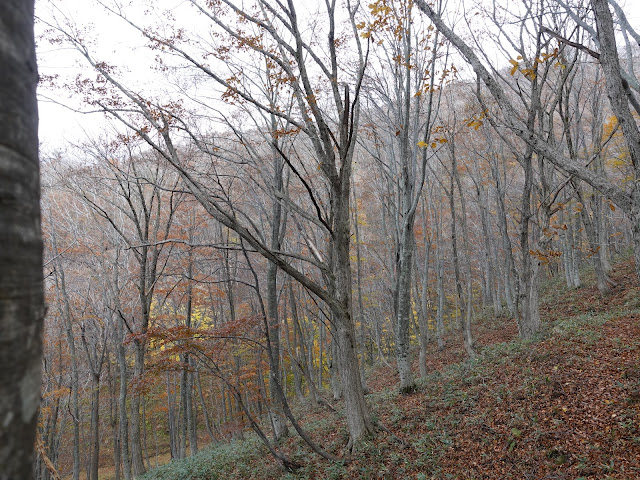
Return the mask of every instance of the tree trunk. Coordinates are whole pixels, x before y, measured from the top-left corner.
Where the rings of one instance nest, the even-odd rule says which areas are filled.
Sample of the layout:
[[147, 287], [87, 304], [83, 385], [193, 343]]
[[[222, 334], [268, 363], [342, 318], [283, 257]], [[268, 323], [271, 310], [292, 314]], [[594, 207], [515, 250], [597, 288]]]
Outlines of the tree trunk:
[[599, 244], [599, 236], [596, 230], [597, 226], [596, 219], [592, 219], [589, 215], [588, 208], [586, 204], [580, 187], [576, 185], [576, 191], [579, 200], [582, 204], [582, 208], [580, 209], [580, 213], [591, 251], [591, 255], [596, 276], [596, 282], [598, 290], [603, 297], [610, 294], [613, 283], [606, 273], [603, 261], [603, 255], [602, 250]]
[[[632, 224], [632, 237], [634, 245], [634, 255], [636, 274], [640, 279], [640, 198], [636, 198], [638, 203], [636, 209], [636, 214], [632, 216], [631, 220]], [[637, 189], [638, 193], [635, 197], [640, 197], [640, 190]]]
[[[307, 343], [301, 327], [293, 289], [293, 284], [289, 282], [289, 291], [290, 305], [294, 330], [295, 333], [294, 338], [296, 341], [295, 349], [297, 354], [299, 348], [299, 354], [295, 355], [298, 359], [297, 366], [299, 366], [302, 373], [305, 377], [308, 385], [311, 402], [314, 406], [318, 404], [318, 394], [313, 377], [314, 376], [312, 356], [312, 349], [307, 347]], [[322, 351], [322, 336], [319, 337], [320, 351]], [[322, 363], [322, 357], [320, 357], [318, 362]], [[321, 326], [319, 332], [323, 331]]]
[[[567, 234], [568, 244], [567, 246], [570, 259], [569, 264], [570, 268], [569, 272], [570, 278], [570, 287], [575, 288], [581, 287], [580, 270], [579, 239], [579, 223], [578, 216], [570, 209], [568, 212], [568, 229]], [[570, 208], [574, 208], [575, 203], [569, 202]]]
[[[268, 262], [266, 275], [267, 291], [267, 309], [269, 334], [272, 350], [272, 354], [269, 359], [270, 377], [269, 387], [271, 403], [270, 414], [271, 423], [276, 443], [288, 436], [288, 428], [275, 383], [283, 385], [280, 359], [281, 349], [280, 320], [278, 312], [278, 302], [277, 279], [278, 267], [272, 262]], [[281, 201], [277, 196], [282, 194], [284, 184], [283, 179], [284, 161], [278, 153], [279, 149], [278, 140], [276, 136], [277, 124], [275, 116], [271, 115], [271, 122], [270, 129], [272, 136], [272, 175], [273, 187], [276, 197], [272, 200], [271, 217], [270, 248], [275, 251], [280, 251], [283, 231], [286, 227], [286, 223], [283, 219], [283, 211]]]
[[42, 243], [40, 225], [40, 196], [37, 129], [38, 125], [36, 86], [38, 79], [34, 44], [32, 0], [0, 2], [0, 16], [3, 25], [0, 42], [0, 150], [0, 261], [0, 359], [0, 480], [29, 479], [33, 477], [35, 439], [40, 399], [42, 346], [41, 341], [42, 322], [44, 318], [42, 264]]
[[[356, 350], [355, 330], [352, 315], [352, 290], [350, 256], [350, 248], [351, 238], [349, 213], [350, 187], [347, 174], [347, 181], [332, 182], [331, 209], [333, 217], [333, 236], [331, 258], [331, 275], [328, 286], [331, 296], [336, 300], [331, 304], [332, 318], [335, 325], [335, 335], [342, 388], [345, 404], [345, 411], [350, 435], [349, 446], [352, 447], [364, 438], [375, 433], [369, 411], [366, 405]], [[342, 169], [349, 168], [344, 159]]]
[[133, 375], [134, 391], [131, 397], [130, 405], [131, 443], [131, 458], [132, 470], [134, 477], [138, 477], [146, 472], [143, 456], [142, 443], [141, 403], [142, 392], [140, 390], [143, 383], [145, 346], [143, 341], [136, 339], [134, 342], [134, 371]]
[[61, 258], [58, 254], [57, 236], [54, 228], [52, 228], [51, 235], [51, 247], [56, 256], [55, 266], [56, 266], [55, 282], [58, 291], [57, 300], [58, 309], [64, 321], [66, 338], [68, 344], [71, 363], [71, 392], [73, 431], [73, 445], [72, 449], [73, 467], [73, 480], [79, 480], [80, 476], [80, 425], [79, 392], [78, 359], [71, 315], [70, 302], [66, 287], [66, 282], [65, 269]]
[[132, 476], [131, 460], [129, 450], [128, 416], [127, 407], [127, 391], [128, 383], [127, 366], [124, 343], [124, 318], [121, 316], [116, 326], [116, 333], [115, 344], [120, 375], [119, 408], [119, 434], [123, 472], [125, 480], [131, 480]]
[[437, 281], [436, 285], [437, 295], [436, 328], [436, 336], [439, 350], [443, 350], [444, 346], [444, 342], [443, 338], [444, 332], [444, 311], [445, 303], [444, 280], [444, 255], [441, 231], [441, 216], [437, 217], [434, 212], [434, 221], [436, 229], [436, 252], [437, 274]]
[[[427, 232], [427, 225], [426, 221], [427, 215], [424, 202], [423, 203], [423, 235], [425, 247], [424, 262], [421, 279], [422, 281], [422, 288], [419, 296], [420, 300], [420, 314], [418, 320], [420, 341], [419, 362], [419, 371], [422, 378], [426, 377], [428, 372], [426, 367], [427, 349], [430, 338], [429, 331], [428, 292], [429, 272], [431, 245], [431, 239]], [[419, 287], [416, 281], [416, 293]], [[417, 260], [416, 262], [416, 270], [418, 269]]]
[[335, 320], [332, 320], [330, 332], [330, 339], [331, 341], [329, 351], [329, 358], [328, 367], [330, 378], [330, 384], [333, 397], [333, 400], [336, 401], [342, 398], [342, 383], [340, 378], [339, 355], [339, 346], [337, 336], [337, 330], [335, 326]]
[[355, 234], [356, 250], [356, 274], [358, 305], [358, 310], [360, 330], [360, 339], [359, 343], [360, 349], [360, 364], [361, 378], [364, 390], [368, 390], [366, 382], [365, 367], [365, 316], [364, 311], [362, 290], [361, 259], [361, 242], [358, 215], [358, 203], [355, 186], [355, 179], [352, 179], [352, 184], [354, 204], [353, 210], [354, 222], [353, 220]]
[[490, 230], [488, 218], [489, 198], [486, 188], [482, 184], [480, 180], [475, 184], [476, 190], [478, 205], [480, 211], [483, 241], [484, 247], [483, 257], [485, 273], [484, 286], [485, 293], [484, 297], [486, 302], [493, 307], [494, 316], [498, 316], [500, 312], [500, 307], [498, 297], [496, 294], [497, 289], [494, 287], [495, 279], [494, 259], [492, 253], [492, 240], [493, 236]]
[[463, 291], [460, 269], [460, 261], [459, 256], [456, 214], [454, 196], [455, 198], [454, 182], [455, 172], [457, 169], [455, 158], [455, 154], [452, 150], [452, 169], [448, 194], [449, 198], [451, 217], [452, 260], [453, 260], [458, 306], [461, 312], [460, 319], [460, 325], [462, 328], [463, 338], [463, 342], [466, 353], [471, 358], [475, 357], [470, 329], [470, 321], [468, 321], [468, 310], [469, 306]]
[[100, 380], [99, 375], [92, 375], [91, 396], [91, 430], [90, 435], [91, 441], [90, 450], [91, 448], [90, 461], [90, 475], [88, 475], [90, 480], [98, 480], [99, 459], [100, 445], [99, 422], [99, 388]]
[[188, 396], [187, 400], [188, 410], [188, 416], [187, 418], [190, 439], [189, 437], [190, 456], [197, 455], [198, 449], [197, 424], [197, 410], [194, 399], [195, 379], [195, 365], [194, 358], [190, 357], [190, 367], [188, 377]]
[[498, 223], [503, 252], [505, 256], [504, 277], [504, 291], [507, 308], [512, 315], [516, 315], [515, 296], [513, 285], [513, 280], [516, 279], [515, 264], [513, 256], [512, 246], [508, 231], [508, 227], [505, 203], [505, 193], [503, 180], [497, 164], [497, 158], [491, 165], [491, 169], [494, 179], [496, 187], [498, 214]]
[[180, 374], [180, 379], [179, 383], [180, 387], [179, 417], [178, 440], [179, 447], [178, 448], [178, 458], [182, 459], [186, 457], [188, 433], [188, 419], [187, 394], [188, 387], [187, 370], [185, 358], [188, 355], [182, 354], [182, 361], [183, 365]]
[[413, 229], [411, 224], [404, 225], [405, 229], [402, 236], [402, 243], [400, 247], [397, 269], [396, 318], [397, 329], [396, 334], [396, 355], [400, 384], [399, 388], [402, 393], [407, 393], [412, 392], [415, 388], [415, 383], [412, 371], [412, 361], [410, 353], [410, 334], [411, 298], [411, 286], [413, 266]]
[[215, 444], [218, 440], [213, 432], [212, 425], [209, 412], [207, 408], [202, 389], [201, 381], [198, 368], [196, 365], [195, 376], [195, 381], [197, 388], [199, 398], [205, 420], [205, 425], [208, 433], [212, 442]]
[[113, 377], [113, 369], [112, 360], [109, 353], [107, 353], [107, 379], [109, 395], [109, 420], [112, 431], [113, 447], [114, 480], [120, 480], [121, 472], [120, 445], [118, 427], [118, 423], [117, 408], [115, 403], [116, 389], [115, 379]]
[[[285, 335], [287, 347], [287, 351], [290, 359], [291, 370], [294, 378], [294, 390], [296, 398], [299, 404], [303, 404], [304, 400], [303, 383], [303, 376], [301, 364], [302, 361], [299, 354], [300, 350], [299, 345], [299, 341], [296, 328], [291, 328], [288, 320], [284, 322], [285, 330]], [[287, 311], [286, 300], [285, 296], [285, 305], [284, 310]]]
[[[529, 230], [531, 215], [531, 194], [533, 186], [533, 166], [532, 162], [533, 150], [528, 146], [522, 162], [525, 173], [525, 181], [521, 199], [520, 243], [521, 249], [521, 266], [518, 296], [520, 308], [520, 314], [518, 318], [518, 328], [520, 337], [524, 339], [531, 339], [537, 334], [541, 327], [541, 322], [539, 312], [538, 290], [539, 260], [530, 254], [531, 247], [530, 245]], [[531, 128], [532, 118], [533, 114], [531, 114], [529, 123]]]

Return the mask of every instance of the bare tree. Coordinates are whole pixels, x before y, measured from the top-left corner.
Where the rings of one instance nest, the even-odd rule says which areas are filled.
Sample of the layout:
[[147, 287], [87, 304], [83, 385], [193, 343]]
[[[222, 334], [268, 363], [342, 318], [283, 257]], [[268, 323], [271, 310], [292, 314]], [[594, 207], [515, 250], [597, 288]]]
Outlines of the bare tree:
[[[434, 134], [440, 102], [441, 88], [445, 81], [446, 73], [438, 78], [437, 69], [447, 70], [448, 57], [438, 32], [432, 33], [415, 16], [412, 1], [389, 2], [388, 9], [377, 9], [372, 24], [365, 34], [383, 38], [382, 47], [377, 47], [377, 57], [381, 67], [371, 71], [367, 88], [370, 119], [368, 125], [377, 140], [370, 146], [368, 137], [362, 143], [375, 159], [387, 178], [389, 191], [393, 230], [393, 282], [392, 291], [395, 322], [397, 366], [400, 378], [400, 391], [409, 392], [416, 388], [411, 368], [412, 361], [410, 353], [411, 291], [415, 252], [415, 221], [427, 175], [427, 163], [433, 156], [432, 142], [439, 146]], [[442, 2], [437, 2], [437, 8], [442, 8]]]
[[[323, 46], [328, 52], [320, 56], [315, 49], [316, 35], [308, 38], [293, 0], [274, 6], [268, 1], [258, 0], [251, 10], [225, 0], [220, 11], [210, 5], [192, 4], [217, 30], [216, 34], [260, 59], [260, 64], [277, 69], [277, 84], [292, 91], [295, 108], [287, 110], [281, 104], [275, 108], [251, 88], [255, 79], [244, 75], [242, 68], [227, 62], [233, 77], [223, 78], [209, 62], [210, 48], [195, 39], [166, 38], [153, 30], [138, 26], [119, 12], [123, 19], [143, 34], [155, 49], [166, 50], [196, 72], [199, 77], [224, 90], [223, 97], [231, 102], [242, 102], [256, 110], [286, 121], [294, 132], [303, 132], [314, 155], [315, 171], [320, 173], [324, 200], [312, 189], [306, 166], [292, 170], [306, 195], [312, 212], [305, 212], [304, 218], [321, 230], [326, 241], [324, 252], [308, 239], [312, 256], [293, 255], [316, 268], [322, 278], [322, 285], [295, 266], [289, 254], [274, 250], [245, 212], [239, 210], [228, 190], [233, 182], [232, 176], [216, 176], [215, 168], [224, 157], [219, 145], [212, 144], [211, 138], [200, 134], [191, 124], [186, 112], [175, 103], [147, 99], [125, 87], [117, 78], [112, 68], [97, 60], [74, 32], [60, 27], [60, 34], [78, 50], [115, 93], [116, 100], [100, 98], [92, 102], [131, 129], [176, 169], [185, 185], [213, 218], [239, 235], [247, 244], [326, 303], [331, 312], [336, 334], [338, 361], [350, 434], [350, 446], [375, 430], [366, 404], [359, 371], [352, 308], [350, 249], [350, 190], [354, 149], [359, 127], [359, 99], [367, 57], [356, 28], [355, 17], [357, 7], [347, 2], [344, 12], [348, 21], [348, 31], [343, 38], [337, 39], [338, 6], [334, 0], [325, 4]], [[185, 135], [212, 162], [213, 170], [204, 174], [191, 166], [178, 146]], [[342, 41], [349, 41], [355, 48], [354, 62], [338, 63]], [[216, 51], [219, 61], [226, 61], [228, 52], [225, 45]], [[278, 152], [290, 168], [293, 163], [283, 152]], [[244, 28], [247, 21], [260, 40]]]
[[[436, 11], [423, 0], [416, 0], [419, 9], [429, 17], [443, 34], [458, 50], [473, 69], [480, 82], [484, 84], [501, 112], [507, 127], [518, 137], [536, 154], [545, 158], [561, 170], [584, 181], [600, 192], [624, 211], [631, 221], [636, 261], [636, 272], [640, 278], [640, 190], [638, 182], [632, 182], [632, 188], [627, 190], [596, 171], [585, 168], [583, 163], [570, 158], [563, 150], [540, 135], [509, 99], [504, 87], [500, 82], [496, 65], [487, 66], [482, 60], [482, 55], [451, 28]], [[620, 124], [634, 169], [634, 177], [640, 177], [640, 130], [631, 113], [631, 109], [640, 110], [636, 96], [631, 85], [634, 81], [621, 67], [615, 35], [613, 19], [607, 0], [591, 0], [593, 25], [587, 23], [572, 8], [567, 6], [560, 0], [552, 0], [557, 5], [563, 6], [580, 27], [586, 28], [597, 41], [599, 52], [577, 43], [568, 41], [548, 27], [545, 31], [562, 43], [567, 43], [579, 49], [585, 49], [601, 63], [606, 80], [610, 105]], [[634, 34], [627, 23], [622, 22], [627, 33]]]
[[134, 352], [133, 384], [135, 389], [130, 401], [131, 453], [132, 472], [135, 476], [145, 472], [143, 456], [143, 424], [141, 418], [142, 397], [141, 388], [144, 381], [145, 359], [147, 347], [145, 335], [150, 326], [152, 301], [157, 283], [166, 265], [166, 255], [171, 246], [157, 241], [168, 237], [176, 209], [182, 195], [174, 191], [179, 181], [178, 176], [169, 171], [154, 157], [135, 157], [135, 145], [128, 145], [124, 152], [112, 149], [110, 145], [93, 145], [93, 152], [87, 147], [97, 162], [91, 166], [91, 174], [88, 169], [77, 171], [70, 178], [73, 188], [84, 200], [98, 218], [102, 218], [123, 241], [131, 253], [134, 267], [131, 276], [138, 295], [136, 308], [128, 312], [117, 311], [131, 334], [137, 334], [133, 340]]

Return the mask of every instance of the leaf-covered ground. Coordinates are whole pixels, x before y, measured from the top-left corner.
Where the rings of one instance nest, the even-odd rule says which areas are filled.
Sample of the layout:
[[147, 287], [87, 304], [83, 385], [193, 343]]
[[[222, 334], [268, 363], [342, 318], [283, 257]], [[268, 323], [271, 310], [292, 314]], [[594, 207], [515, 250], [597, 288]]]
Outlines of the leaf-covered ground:
[[[242, 448], [224, 447], [224, 456], [214, 447], [185, 462], [173, 464], [150, 473], [147, 478], [186, 479], [200, 480], [220, 478], [291, 479], [371, 478], [392, 479], [640, 479], [640, 291], [636, 284], [632, 260], [617, 264], [612, 277], [618, 283], [611, 295], [603, 300], [591, 284], [577, 290], [565, 290], [560, 279], [544, 285], [541, 312], [545, 326], [543, 334], [533, 342], [520, 342], [512, 319], [502, 318], [477, 321], [473, 330], [480, 353], [475, 361], [466, 361], [460, 333], [451, 332], [442, 351], [433, 346], [428, 359], [430, 375], [420, 381], [416, 393], [401, 395], [396, 392], [397, 378], [392, 369], [383, 366], [372, 371], [368, 383], [372, 393], [367, 398], [377, 421], [395, 435], [382, 431], [375, 439], [362, 443], [346, 465], [327, 462], [315, 455], [295, 436], [282, 445], [285, 452], [304, 466], [294, 474], [282, 472], [258, 444]], [[343, 455], [348, 435], [341, 416], [320, 407], [297, 406], [297, 412], [316, 441], [334, 454]]]

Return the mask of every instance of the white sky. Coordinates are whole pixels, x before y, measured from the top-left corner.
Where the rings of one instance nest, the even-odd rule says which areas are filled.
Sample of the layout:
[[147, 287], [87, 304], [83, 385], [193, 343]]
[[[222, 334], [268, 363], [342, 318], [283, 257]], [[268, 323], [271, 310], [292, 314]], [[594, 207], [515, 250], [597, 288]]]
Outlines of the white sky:
[[[94, 0], [37, 0], [36, 5], [36, 15], [48, 22], [55, 16], [71, 18], [78, 27], [86, 28], [87, 36], [94, 39], [93, 46], [99, 57], [113, 63], [126, 65], [127, 82], [141, 88], [163, 90], [162, 80], [151, 68], [154, 59], [143, 46], [140, 34], [121, 20], [109, 15]], [[47, 99], [52, 94], [41, 88], [42, 95], [39, 103], [41, 144], [45, 155], [63, 147], [69, 143], [76, 143], [87, 137], [99, 134], [107, 128], [102, 114], [80, 114]], [[57, 75], [73, 77], [84, 70], [85, 74], [90, 71], [74, 51], [40, 40], [37, 45], [40, 75]], [[152, 18], [157, 17], [167, 9], [183, 18], [188, 14], [187, 23], [196, 29], [203, 20], [187, 5], [189, 0], [152, 0], [148, 3], [140, 0], [132, 0], [127, 8], [134, 15], [146, 14]], [[640, 32], [640, 0], [623, 0], [624, 10], [631, 24]], [[79, 109], [84, 109], [78, 100], [70, 100], [58, 94], [55, 100]], [[47, 27], [37, 22], [36, 33], [40, 33]], [[297, 0], [302, 5], [309, 6], [309, 0]], [[143, 13], [146, 4], [150, 9]], [[153, 76], [153, 83], [148, 82]]]
[[[122, 68], [127, 77], [127, 85], [132, 87], [143, 86], [147, 91], [154, 87], [147, 81], [152, 75], [153, 58], [143, 46], [143, 41], [140, 34], [120, 19], [107, 13], [95, 0], [36, 0], [36, 31], [39, 75], [56, 75], [73, 78], [78, 74], [84, 74], [92, 78], [96, 76], [87, 63], [73, 48], [53, 44], [37, 38], [48, 27], [37, 19], [41, 18], [46, 22], [52, 22], [54, 18], [71, 20], [75, 26], [87, 31], [87, 37], [93, 40], [90, 47], [95, 58], [117, 65]], [[99, 134], [105, 129], [105, 116], [99, 113], [79, 113], [71, 109], [86, 111], [87, 107], [81, 104], [80, 99], [64, 92], [52, 93], [45, 88], [39, 88], [40, 141], [45, 153], [52, 150], [59, 149], [70, 143], [78, 142], [87, 137]], [[126, 7], [135, 13], [142, 14], [141, 7], [146, 1], [133, 1], [139, 5]], [[170, 8], [175, 4], [186, 3], [182, 1], [164, 0], [156, 2]], [[157, 81], [157, 75], [153, 75]]]

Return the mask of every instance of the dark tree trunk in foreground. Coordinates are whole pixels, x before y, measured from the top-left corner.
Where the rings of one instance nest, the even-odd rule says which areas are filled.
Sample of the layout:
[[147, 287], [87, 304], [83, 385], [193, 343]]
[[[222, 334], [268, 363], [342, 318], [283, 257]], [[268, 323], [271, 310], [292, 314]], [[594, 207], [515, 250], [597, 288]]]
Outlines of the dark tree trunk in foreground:
[[0, 479], [28, 479], [32, 477], [33, 458], [40, 397], [41, 369], [41, 331], [43, 316], [42, 247], [40, 224], [38, 144], [37, 128], [38, 122], [36, 95], [37, 74], [33, 26], [33, 0], [8, 0], [0, 3], [0, 122], [0, 378]]

